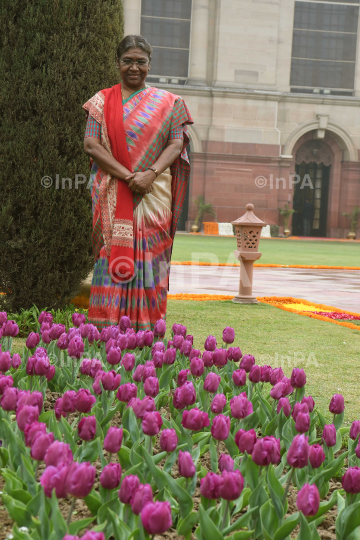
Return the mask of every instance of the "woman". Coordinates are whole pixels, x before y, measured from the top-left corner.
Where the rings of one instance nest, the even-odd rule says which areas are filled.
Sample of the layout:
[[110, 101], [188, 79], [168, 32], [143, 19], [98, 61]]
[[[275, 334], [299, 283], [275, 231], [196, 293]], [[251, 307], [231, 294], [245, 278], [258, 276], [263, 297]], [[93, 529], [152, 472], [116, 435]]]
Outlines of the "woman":
[[150, 68], [152, 48], [142, 36], [129, 35], [124, 38], [117, 48], [117, 63], [122, 83], [99, 92], [83, 106], [88, 115], [84, 144], [85, 151], [90, 157], [92, 182], [93, 218], [93, 233], [92, 237], [95, 265], [90, 296], [88, 319], [100, 329], [105, 326], [118, 324], [121, 316], [129, 316], [135, 330], [152, 329], [157, 320], [166, 316], [167, 293], [172, 245], [185, 194], [190, 172], [190, 167], [185, 147], [189, 141], [186, 124], [193, 123], [184, 101], [179, 97], [163, 90], [146, 86], [145, 81]]

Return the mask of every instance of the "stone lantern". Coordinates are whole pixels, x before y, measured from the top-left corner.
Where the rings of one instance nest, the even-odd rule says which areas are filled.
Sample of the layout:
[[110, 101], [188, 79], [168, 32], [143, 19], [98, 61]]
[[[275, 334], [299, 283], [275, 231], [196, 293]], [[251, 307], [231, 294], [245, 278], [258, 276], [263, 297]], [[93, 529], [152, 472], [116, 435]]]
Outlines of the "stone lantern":
[[254, 262], [261, 257], [262, 253], [258, 251], [261, 232], [266, 223], [257, 218], [253, 212], [254, 204], [247, 204], [245, 214], [232, 223], [235, 227], [235, 231], [237, 242], [237, 249], [233, 254], [240, 262], [240, 281], [239, 294], [233, 298], [233, 302], [238, 303], [257, 303], [256, 297], [252, 295], [253, 267]]

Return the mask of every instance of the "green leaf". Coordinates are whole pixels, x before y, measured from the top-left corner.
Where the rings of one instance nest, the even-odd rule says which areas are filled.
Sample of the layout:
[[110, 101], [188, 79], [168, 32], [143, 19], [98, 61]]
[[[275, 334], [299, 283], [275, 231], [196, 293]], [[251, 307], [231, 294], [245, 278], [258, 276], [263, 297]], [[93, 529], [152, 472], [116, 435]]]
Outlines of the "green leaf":
[[311, 517], [308, 517], [308, 522], [312, 522], [316, 520], [331, 509], [331, 508], [337, 504], [337, 496], [338, 490], [337, 490], [333, 492], [331, 497], [329, 501], [324, 501], [320, 503], [319, 509], [316, 515]]
[[[90, 518], [88, 518], [76, 521], [70, 524], [69, 529], [69, 534], [72, 535], [77, 535], [77, 533], [86, 528], [94, 521], [94, 517]], [[117, 502], [119, 501], [116, 498]], [[119, 505], [120, 507], [120, 502]]]
[[14, 500], [11, 496], [4, 493], [2, 493], [1, 496], [4, 504], [12, 520], [16, 522], [16, 524], [20, 527], [24, 526], [29, 528], [31, 524], [32, 518], [30, 512], [26, 508], [24, 504], [19, 501]]
[[300, 521], [300, 531], [297, 537], [297, 540], [308, 540], [312, 538], [312, 532], [310, 527], [306, 519], [302, 513], [302, 512], [299, 513]]
[[135, 414], [132, 408], [133, 407], [129, 407], [125, 409], [122, 420], [123, 426], [129, 431], [132, 442], [135, 443], [139, 440], [140, 436], [139, 427], [138, 429], [137, 420]]
[[182, 519], [181, 517], [179, 521], [178, 520], [177, 531], [178, 535], [182, 535], [186, 537], [192, 530], [195, 527], [199, 520], [199, 513], [197, 512], [191, 512], [186, 518]]
[[41, 503], [39, 513], [41, 536], [43, 538], [48, 538], [50, 535], [50, 525], [49, 512], [48, 512], [46, 503], [45, 494], [43, 489], [41, 489]]
[[233, 435], [230, 432], [229, 435], [225, 441], [224, 440], [225, 445], [229, 452], [229, 453], [231, 456], [233, 458], [239, 455], [239, 450], [235, 442]]
[[200, 524], [200, 529], [202, 534], [205, 539], [218, 540], [223, 540], [224, 537], [208, 515], [201, 504], [199, 508]]
[[32, 497], [30, 493], [24, 490], [20, 489], [21, 490], [13, 490], [11, 494], [11, 496], [15, 499], [20, 501], [26, 505], [32, 500]]
[[297, 513], [290, 515], [278, 529], [275, 533], [273, 539], [274, 540], [283, 540], [287, 538], [296, 527], [298, 524], [300, 516], [298, 511]]
[[352, 504], [348, 507], [343, 510], [341, 514], [341, 521], [343, 536], [342, 538], [345, 540], [356, 528], [360, 526], [360, 502]]
[[344, 410], [341, 414], [335, 415], [335, 416], [334, 423], [333, 421], [335, 427], [337, 431], [341, 428], [344, 418]]
[[273, 535], [277, 529], [279, 524], [279, 519], [272, 503], [269, 499], [260, 509], [260, 515], [261, 519], [262, 531], [265, 540], [272, 540]]
[[93, 490], [92, 491], [89, 495], [84, 498], [84, 500], [92, 515], [95, 516], [97, 515], [99, 509], [102, 505], [100, 498], [97, 493]]
[[44, 423], [48, 424], [48, 423], [50, 419], [53, 414], [53, 411], [51, 410], [49, 411], [47, 411], [41, 414], [38, 421]]
[[0, 447], [0, 467], [5, 467], [8, 465], [9, 457], [9, 453], [7, 449], [3, 447]]
[[126, 446], [122, 446], [119, 451], [117, 455], [118, 455], [120, 462], [122, 468], [126, 470], [132, 466], [131, 464], [130, 457], [130, 451]]
[[285, 492], [284, 489], [275, 475], [274, 467], [271, 463], [268, 468], [268, 485], [271, 498], [274, 507], [278, 518], [280, 522], [283, 520], [285, 513], [285, 509], [282, 503], [282, 501]]
[[177, 451], [175, 449], [174, 451], [170, 453], [164, 464], [163, 470], [166, 472], [170, 473], [171, 470], [175, 463], [177, 455]]
[[167, 368], [161, 376], [159, 382], [160, 391], [162, 389], [167, 389], [169, 385], [170, 381], [172, 377], [173, 371], [173, 366], [169, 365]]
[[92, 462], [96, 460], [99, 456], [99, 449], [98, 444], [99, 440], [97, 437], [96, 439], [89, 442], [88, 441], [86, 445], [83, 445], [79, 461], [82, 462]]
[[267, 436], [274, 435], [278, 424], [278, 416], [275, 416], [269, 423], [266, 427], [265, 432], [265, 436]]
[[127, 540], [131, 531], [130, 530], [124, 522], [124, 521], [120, 520], [118, 516], [110, 509], [109, 508], [108, 513], [108, 514], [112, 523], [115, 540]]
[[223, 530], [223, 535], [226, 536], [232, 532], [242, 528], [247, 527], [251, 517], [253, 513], [257, 511], [259, 507], [255, 507], [248, 510], [244, 515], [239, 518], [233, 523], [230, 526]]
[[51, 500], [51, 522], [56, 536], [56, 540], [62, 540], [67, 533], [67, 525], [64, 518], [61, 513], [58, 506], [58, 500], [56, 496], [55, 490], [53, 490]]
[[345, 459], [348, 454], [348, 450], [347, 452], [342, 453], [338, 458], [331, 462], [330, 466], [323, 470], [319, 473], [310, 479], [309, 483], [312, 484], [316, 483], [318, 488], [319, 487], [318, 483], [321, 479], [324, 483], [332, 479], [341, 468]]
[[111, 420], [119, 410], [121, 408], [122, 404], [122, 402], [120, 402], [113, 408], [111, 408], [107, 415], [104, 417], [100, 423], [100, 426], [103, 427], [111, 421]]
[[218, 471], [218, 466], [217, 451], [215, 443], [213, 437], [211, 437], [210, 442], [210, 453], [211, 467], [211, 471], [215, 473]]
[[41, 494], [41, 490], [39, 490], [37, 494], [27, 503], [26, 508], [30, 513], [30, 514], [34, 517], [38, 516], [41, 504], [41, 499], [42, 495]]
[[254, 530], [250, 530], [252, 531], [240, 531], [236, 532], [232, 535], [226, 538], [226, 540], [247, 540], [253, 538]]
[[241, 461], [240, 468], [240, 472], [242, 473], [251, 489], [254, 490], [258, 484], [259, 475], [260, 469], [258, 465], [254, 463], [251, 457], [245, 452], [244, 456]]

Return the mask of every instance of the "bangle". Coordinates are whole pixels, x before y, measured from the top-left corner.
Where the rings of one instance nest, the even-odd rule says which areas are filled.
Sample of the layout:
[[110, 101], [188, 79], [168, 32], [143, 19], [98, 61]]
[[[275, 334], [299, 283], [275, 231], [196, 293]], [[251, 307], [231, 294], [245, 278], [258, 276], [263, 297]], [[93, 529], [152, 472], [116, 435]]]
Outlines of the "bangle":
[[153, 171], [155, 174], [155, 179], [158, 175], [158, 172], [156, 168], [152, 167], [148, 167], [147, 171], [148, 170], [149, 170]]

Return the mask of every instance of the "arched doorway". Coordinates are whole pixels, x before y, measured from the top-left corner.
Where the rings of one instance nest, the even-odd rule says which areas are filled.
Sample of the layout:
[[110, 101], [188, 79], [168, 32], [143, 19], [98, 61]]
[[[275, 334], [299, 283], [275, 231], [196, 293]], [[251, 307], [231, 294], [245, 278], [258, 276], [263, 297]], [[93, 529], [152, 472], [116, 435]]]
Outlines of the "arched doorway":
[[297, 182], [294, 187], [293, 208], [295, 211], [292, 218], [292, 235], [300, 236], [327, 237], [327, 221], [330, 175], [332, 160], [332, 156], [331, 151], [328, 145], [321, 141], [312, 139], [304, 143], [298, 150], [296, 154], [295, 165], [295, 169], [297, 176]]

